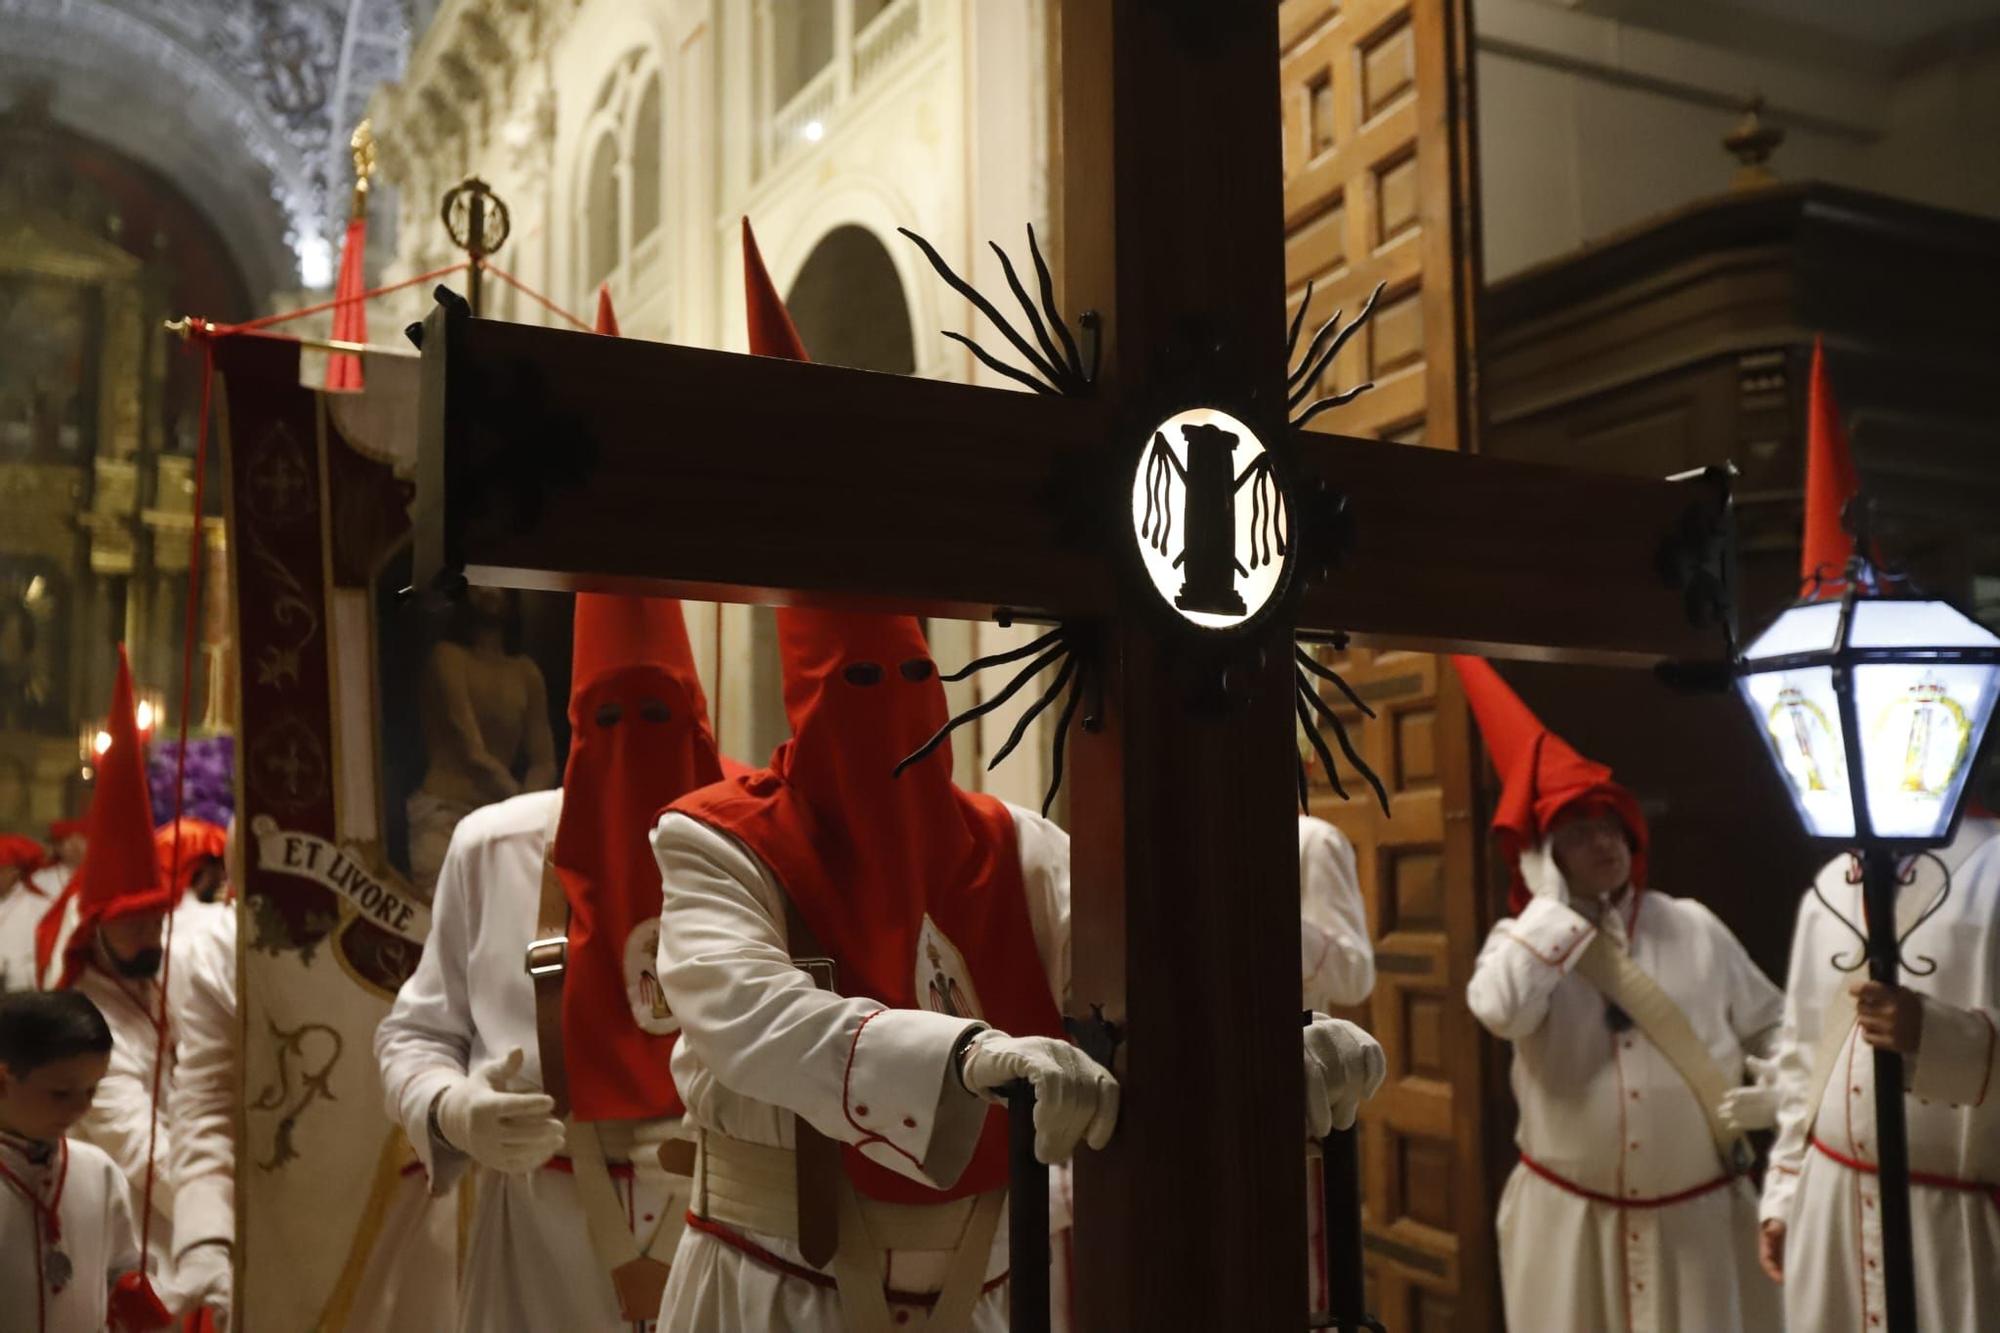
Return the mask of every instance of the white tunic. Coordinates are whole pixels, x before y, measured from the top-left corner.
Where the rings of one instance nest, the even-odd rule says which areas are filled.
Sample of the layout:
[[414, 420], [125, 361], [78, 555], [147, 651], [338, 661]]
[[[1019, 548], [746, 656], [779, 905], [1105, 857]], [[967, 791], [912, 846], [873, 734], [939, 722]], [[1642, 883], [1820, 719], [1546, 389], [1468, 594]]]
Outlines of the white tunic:
[[[821, 991], [790, 961], [782, 893], [769, 869], [741, 844], [682, 815], [668, 814], [652, 835], [665, 883], [659, 978], [684, 1033], [672, 1061], [691, 1125], [759, 1144], [791, 1147], [794, 1113], [835, 1141], [857, 1145], [872, 1161], [933, 1187], [948, 1187], [965, 1167], [985, 1122], [987, 1104], [963, 1091], [947, 1064], [965, 1020], [924, 1010], [886, 1009], [878, 1002]], [[661, 1329], [681, 1333], [726, 1329], [836, 1330], [842, 1327], [837, 1293], [767, 1266], [719, 1239], [690, 1228], [682, 1238], [661, 1311]], [[1031, 927], [1052, 995], [1060, 1005], [1068, 985], [1068, 836], [1046, 819], [1011, 805]], [[889, 1253], [886, 1286], [899, 1291], [937, 1291], [947, 1251], [901, 1251]], [[1004, 1333], [1008, 1323], [1005, 1285], [981, 1297], [972, 1314], [975, 1333]], [[790, 1264], [807, 1266], [795, 1243], [774, 1235], [748, 1230], [747, 1239]], [[1003, 1213], [987, 1264], [988, 1281], [1007, 1271], [1007, 1224]]]
[[0, 993], [12, 990], [32, 990], [38, 987], [35, 964], [35, 937], [37, 927], [54, 900], [53, 895], [44, 893], [30, 879], [23, 879], [0, 897]]
[[[1918, 1327], [1930, 1331], [1993, 1327], [2000, 1316], [2000, 1069], [1996, 1065], [1996, 1024], [2000, 1024], [2000, 823], [1967, 820], [1955, 845], [1940, 855], [1956, 867], [1949, 898], [1905, 941], [1904, 958], [1936, 962], [1935, 974], [1903, 976], [1901, 984], [1923, 996], [1924, 1017], [1918, 1053], [1906, 1061], [1906, 1117], [1910, 1171], [1978, 1187], [1959, 1189], [1913, 1181], [1911, 1193]], [[1790, 1328], [1863, 1333], [1884, 1326], [1878, 1179], [1842, 1164], [1811, 1144], [1812, 1137], [1850, 1161], [1877, 1162], [1873, 1049], [1852, 1029], [1840, 1048], [1808, 1135], [1808, 1084], [1826, 1013], [1841, 991], [1867, 974], [1837, 972], [1830, 959], [1857, 954], [1858, 940], [1809, 892], [1801, 902], [1790, 965], [1780, 1066], [1781, 1115], [1760, 1215], [1787, 1221], [1783, 1295]], [[1842, 855], [1820, 872], [1817, 888], [1844, 916], [1861, 925], [1861, 886], [1848, 881], [1849, 858]], [[1938, 879], [1921, 871], [1917, 884], [1931, 893]]]
[[[1607, 1200], [1662, 1201], [1717, 1181], [1723, 1173], [1700, 1103], [1668, 1059], [1636, 1027], [1613, 1033], [1602, 993], [1572, 970], [1598, 929], [1567, 905], [1538, 898], [1518, 917], [1497, 923], [1482, 949], [1466, 994], [1472, 1013], [1491, 1033], [1514, 1044], [1511, 1081], [1520, 1111], [1517, 1142], [1522, 1154], [1571, 1185]], [[1539, 1332], [1758, 1333], [1779, 1327], [1775, 1298], [1755, 1262], [1755, 1196], [1743, 1178], [1680, 1201], [1637, 1208], [1586, 1197], [1540, 1175], [1523, 1160], [1506, 1184], [1497, 1215], [1503, 1294], [1509, 1328]], [[1626, 895], [1606, 913], [1606, 928], [1680, 1008], [1720, 1069], [1740, 1081], [1748, 1053], [1762, 1054], [1775, 1040], [1782, 998], [1719, 919], [1695, 901], [1650, 891]]]
[[[73, 1139], [69, 1141], [67, 1170], [60, 1169], [60, 1153], [53, 1153], [42, 1163], [34, 1163], [13, 1141], [0, 1141], [0, 1162], [47, 1206], [56, 1191], [56, 1177], [62, 1177], [56, 1209], [61, 1224], [58, 1245], [48, 1245], [43, 1214], [7, 1180], [0, 1180], [0, 1328], [17, 1333], [95, 1333], [105, 1325], [109, 1290], [119, 1276], [138, 1268], [138, 1251], [125, 1182], [116, 1164], [99, 1148]], [[52, 1251], [57, 1250], [68, 1259], [72, 1274], [60, 1291], [50, 1291], [48, 1268]]]
[[1314, 816], [1299, 816], [1301, 922], [1301, 971], [1304, 1007], [1321, 1013], [1362, 1004], [1372, 991], [1375, 978], [1373, 951], [1351, 843], [1337, 827]]
[[33, 884], [52, 901], [66, 887], [74, 872], [71, 867], [59, 861], [35, 871], [31, 878]]
[[171, 1159], [171, 1136], [166, 1109], [172, 1091], [174, 1071], [171, 1047], [160, 1071], [161, 1095], [156, 1112], [151, 1093], [158, 1042], [153, 1017], [157, 1003], [157, 983], [115, 977], [94, 963], [81, 970], [73, 987], [93, 1000], [112, 1030], [114, 1044], [107, 1073], [99, 1084], [91, 1108], [72, 1130], [72, 1138], [95, 1145], [110, 1157], [127, 1181], [130, 1214], [135, 1235], [143, 1232], [150, 1135], [157, 1135], [153, 1148], [152, 1225], [146, 1239], [147, 1266], [157, 1292], [172, 1306], [175, 1298], [170, 1294], [172, 1226], [174, 1191], [168, 1164]]
[[[429, 1109], [437, 1094], [461, 1075], [522, 1049], [525, 1058], [516, 1086], [542, 1086], [533, 992], [523, 961], [536, 924], [546, 829], [560, 793], [536, 791], [476, 810], [457, 826], [436, 886], [431, 929], [420, 962], [377, 1031], [375, 1045], [390, 1113], [402, 1123], [428, 1173], [433, 1194], [444, 1194], [463, 1175], [471, 1161], [430, 1134]], [[560, 1158], [548, 1168], [518, 1177], [478, 1171], [475, 1208], [463, 1264], [458, 1327], [473, 1333], [604, 1333], [633, 1327], [620, 1321], [612, 1288], [591, 1243], [573, 1179]], [[643, 1175], [635, 1185], [615, 1182], [637, 1231], [686, 1208], [686, 1190]]]

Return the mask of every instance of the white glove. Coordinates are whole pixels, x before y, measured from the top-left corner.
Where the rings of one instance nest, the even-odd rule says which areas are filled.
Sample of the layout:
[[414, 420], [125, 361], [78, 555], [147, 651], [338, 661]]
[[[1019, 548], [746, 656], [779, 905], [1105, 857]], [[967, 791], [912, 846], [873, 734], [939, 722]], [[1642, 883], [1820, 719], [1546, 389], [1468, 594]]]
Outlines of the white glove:
[[1320, 1139], [1334, 1129], [1349, 1129], [1354, 1124], [1360, 1103], [1378, 1091], [1386, 1072], [1385, 1056], [1379, 1043], [1358, 1025], [1316, 1012], [1302, 1034], [1306, 1084], [1306, 1116], [1309, 1136]]
[[1003, 1101], [1005, 1085], [1024, 1078], [1035, 1088], [1036, 1158], [1051, 1166], [1069, 1160], [1081, 1140], [1096, 1150], [1106, 1146], [1116, 1125], [1120, 1087], [1113, 1076], [1084, 1052], [1065, 1040], [1043, 1037], [1016, 1038], [988, 1028], [975, 1036], [961, 1057], [959, 1075], [964, 1088], [991, 1101]]
[[1557, 864], [1549, 843], [1544, 841], [1520, 853], [1519, 862], [1524, 882], [1534, 898], [1549, 898], [1560, 904], [1569, 905], [1570, 897], [1565, 877]]
[[1718, 1107], [1718, 1119], [1724, 1130], [1733, 1135], [1740, 1135], [1749, 1131], [1775, 1128], [1779, 1100], [1776, 1088], [1752, 1085], [1730, 1088], [1722, 1097]]
[[174, 1282], [183, 1294], [187, 1312], [208, 1307], [219, 1333], [225, 1333], [232, 1300], [233, 1281], [232, 1248], [227, 1242], [211, 1241], [192, 1245], [178, 1257], [174, 1266]]
[[445, 1090], [437, 1100], [436, 1123], [447, 1143], [492, 1170], [507, 1174], [523, 1174], [543, 1166], [563, 1145], [565, 1136], [561, 1122], [553, 1117], [553, 1099], [545, 1093], [509, 1091], [524, 1059], [522, 1049], [514, 1048], [502, 1062], [491, 1063]]

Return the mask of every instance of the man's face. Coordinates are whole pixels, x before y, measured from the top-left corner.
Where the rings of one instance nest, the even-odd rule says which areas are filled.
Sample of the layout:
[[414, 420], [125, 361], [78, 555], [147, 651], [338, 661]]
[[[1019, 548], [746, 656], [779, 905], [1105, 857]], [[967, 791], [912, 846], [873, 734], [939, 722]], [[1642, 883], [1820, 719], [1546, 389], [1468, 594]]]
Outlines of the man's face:
[[0, 864], [0, 898], [4, 896], [13, 890], [22, 878], [22, 872], [18, 866], [10, 864]]
[[225, 884], [225, 866], [222, 858], [207, 858], [196, 871], [190, 882], [189, 892], [200, 901], [206, 903], [215, 902]]
[[58, 842], [56, 848], [59, 858], [63, 864], [73, 870], [81, 866], [87, 847], [87, 839], [82, 833], [68, 835]]
[[10, 1067], [0, 1063], [0, 1124], [17, 1134], [44, 1141], [60, 1138], [89, 1110], [97, 1087], [109, 1067], [109, 1052], [81, 1054], [45, 1064], [22, 1076]]
[[151, 977], [158, 973], [162, 957], [161, 941], [164, 916], [162, 912], [146, 912], [103, 922], [99, 928], [99, 935], [112, 968], [121, 975], [135, 979]]
[[1559, 819], [1550, 832], [1552, 853], [1571, 891], [1582, 897], [1601, 898], [1621, 891], [1630, 881], [1632, 869], [1631, 849], [1623, 823], [1616, 816], [1606, 813], [1579, 814]]

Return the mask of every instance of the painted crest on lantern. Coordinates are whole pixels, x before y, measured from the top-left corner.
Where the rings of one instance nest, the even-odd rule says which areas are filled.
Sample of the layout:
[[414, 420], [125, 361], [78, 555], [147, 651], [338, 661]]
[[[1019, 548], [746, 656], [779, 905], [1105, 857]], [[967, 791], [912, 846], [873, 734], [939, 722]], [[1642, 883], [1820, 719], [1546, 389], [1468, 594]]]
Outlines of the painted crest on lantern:
[[1876, 734], [1882, 743], [1900, 748], [1899, 789], [1906, 795], [1937, 799], [1944, 796], [1964, 765], [1968, 754], [1971, 726], [1965, 709], [1938, 680], [1927, 673], [1884, 710], [1878, 721]]
[[1278, 592], [1292, 545], [1290, 508], [1271, 454], [1245, 423], [1215, 408], [1193, 408], [1178, 413], [1156, 426], [1142, 450], [1133, 483], [1133, 526], [1148, 577], [1164, 601], [1187, 622], [1209, 629], [1229, 629], [1253, 618]]

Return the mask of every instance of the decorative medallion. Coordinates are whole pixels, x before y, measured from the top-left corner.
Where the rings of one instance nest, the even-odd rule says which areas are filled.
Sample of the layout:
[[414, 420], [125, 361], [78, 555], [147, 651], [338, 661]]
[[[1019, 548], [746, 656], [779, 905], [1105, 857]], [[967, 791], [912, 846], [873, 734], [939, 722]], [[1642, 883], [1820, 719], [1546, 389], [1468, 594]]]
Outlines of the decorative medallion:
[[1277, 597], [1291, 554], [1291, 508], [1271, 454], [1244, 422], [1216, 408], [1193, 408], [1176, 413], [1153, 430], [1133, 476], [1132, 522], [1146, 574], [1163, 601], [1187, 623], [1209, 630], [1230, 630], [1251, 620]]

